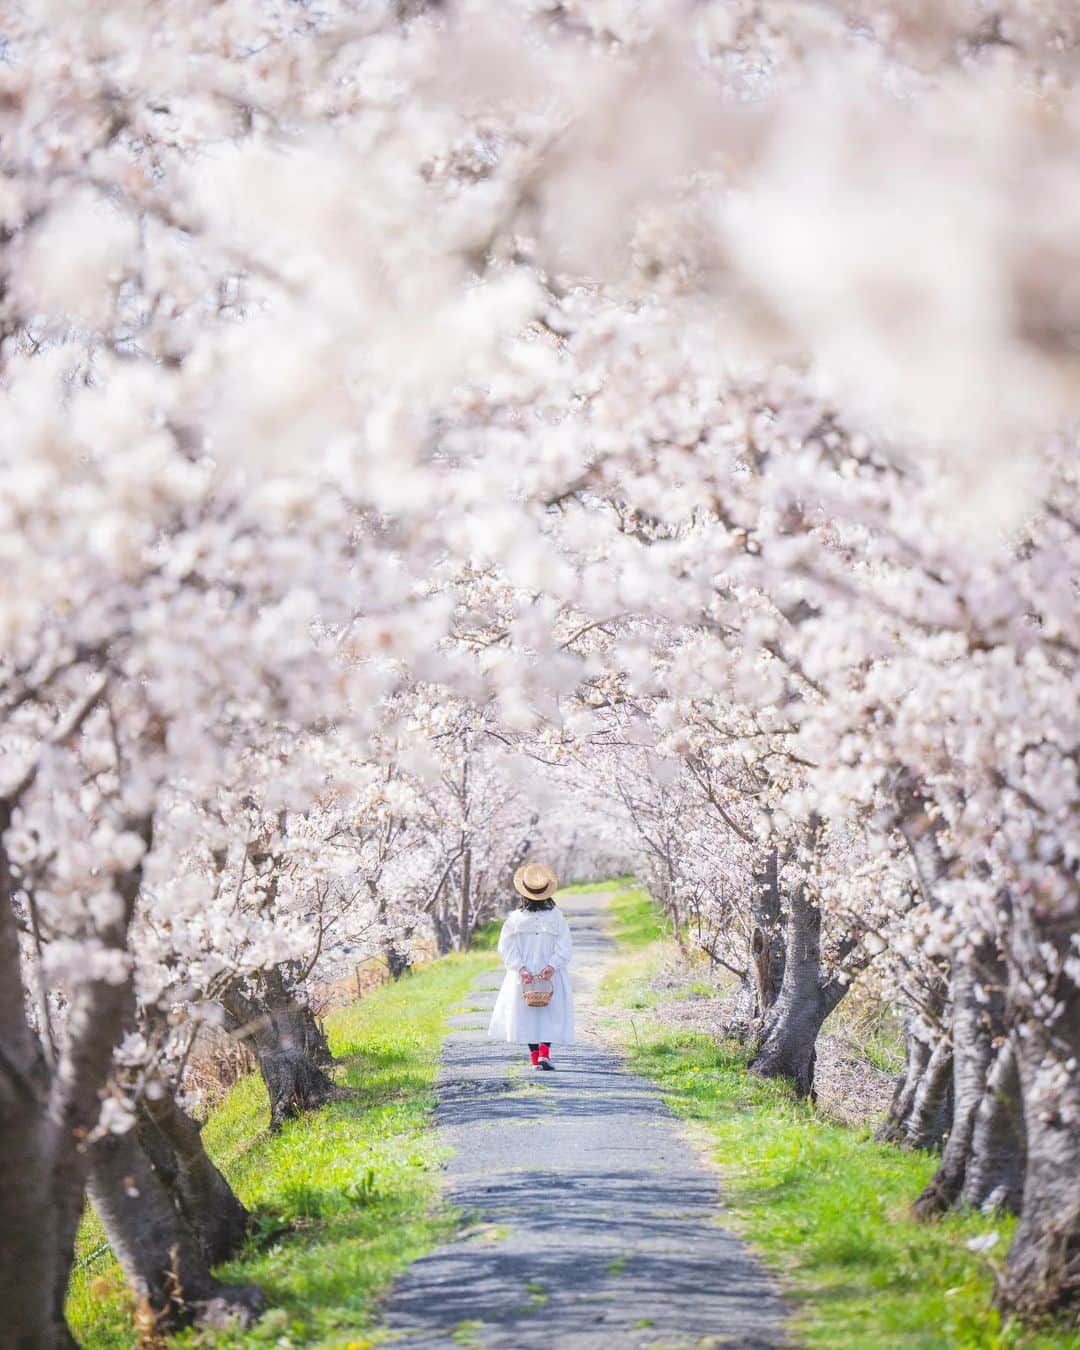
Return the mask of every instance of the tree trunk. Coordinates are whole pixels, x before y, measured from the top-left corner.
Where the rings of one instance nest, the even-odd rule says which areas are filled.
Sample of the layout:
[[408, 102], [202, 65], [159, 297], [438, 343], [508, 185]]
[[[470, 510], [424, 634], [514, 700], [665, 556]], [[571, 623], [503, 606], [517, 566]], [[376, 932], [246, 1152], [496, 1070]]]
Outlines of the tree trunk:
[[846, 991], [846, 986], [834, 979], [825, 980], [821, 968], [820, 943], [821, 911], [801, 893], [791, 898], [786, 933], [786, 960], [780, 993], [768, 1016], [751, 1071], [766, 1077], [786, 1077], [792, 1080], [799, 1096], [813, 1097], [816, 1041], [822, 1025]]
[[[110, 1073], [113, 1052], [132, 1001], [131, 981], [90, 980], [76, 985], [71, 997], [65, 1035], [54, 1064], [46, 1064], [39, 1042], [26, 1019], [15, 912], [15, 884], [2, 839], [12, 818], [13, 799], [0, 799], [0, 1305], [6, 1344], [30, 1350], [54, 1350], [75, 1345], [64, 1322], [64, 1307], [78, 1222], [83, 1206], [88, 1160], [81, 1143], [98, 1122], [100, 1093]], [[114, 878], [124, 906], [119, 918], [99, 933], [104, 947], [122, 952], [142, 876], [142, 863]], [[150, 848], [152, 840], [151, 817], [128, 822]]]
[[432, 911], [431, 915], [437, 954], [440, 958], [447, 955], [453, 950], [453, 939], [445, 912], [445, 906]]
[[392, 980], [397, 981], [411, 969], [411, 962], [408, 956], [404, 954], [393, 944], [388, 944], [386, 951], [386, 956], [388, 971]]
[[463, 951], [468, 948], [471, 932], [471, 896], [472, 874], [472, 848], [466, 847], [463, 855], [461, 888], [459, 898], [458, 926], [456, 948]]
[[211, 1275], [196, 1240], [170, 1201], [169, 1195], [139, 1143], [135, 1130], [122, 1135], [108, 1135], [93, 1145], [89, 1187], [94, 1206], [138, 1304], [138, 1316], [147, 1331], [171, 1331], [194, 1322], [202, 1326], [221, 1327], [232, 1321], [248, 1327], [265, 1304], [257, 1288], [225, 1286]]
[[[102, 1089], [113, 1071], [113, 1054], [132, 1015], [136, 998], [131, 976], [116, 984], [105, 979], [82, 982], [70, 998], [65, 1049], [53, 1076], [48, 1107], [53, 1134], [51, 1199], [58, 1254], [53, 1295], [57, 1321], [62, 1320], [78, 1226], [82, 1214], [89, 1161], [83, 1142], [99, 1121]], [[115, 888], [122, 900], [122, 915], [99, 934], [104, 944], [116, 952], [126, 951], [130, 924], [142, 885], [142, 858], [135, 867], [114, 877]], [[153, 816], [129, 820], [129, 827], [142, 838], [148, 856], [153, 842]]]
[[944, 1037], [934, 1048], [925, 1072], [917, 1085], [914, 1101], [904, 1129], [903, 1143], [912, 1148], [931, 1150], [939, 1148], [950, 1123], [952, 1087], [953, 1054], [951, 1042]]
[[750, 942], [750, 960], [755, 1000], [754, 1017], [763, 1019], [775, 1002], [782, 983], [784, 967], [784, 947], [781, 923], [781, 905], [778, 876], [778, 849], [772, 849], [763, 871], [753, 877], [757, 885], [753, 906], [753, 926]]
[[[1077, 906], [1060, 905], [1038, 912], [1030, 896], [1015, 904], [1009, 931], [1009, 1005], [1016, 1027], [1015, 1047], [1027, 1148], [1021, 1215], [998, 1287], [997, 1302], [1004, 1312], [1028, 1318], [1063, 1314], [1073, 1319], [1080, 1319], [1080, 1071], [1080, 984], [1070, 964], [1079, 917]], [[1033, 1004], [1032, 979], [1048, 966], [1057, 968], [1052, 1006]]]
[[20, 966], [18, 933], [12, 904], [14, 887], [3, 842], [3, 833], [11, 824], [11, 803], [0, 801], [0, 1308], [6, 1337], [15, 1350], [51, 1350], [74, 1345], [55, 1305], [54, 1288], [60, 1276], [55, 1269], [57, 1254], [52, 1209], [46, 1198], [52, 1188], [47, 1143], [50, 1134], [44, 1111], [48, 1075], [39, 1044], [27, 1022]]
[[[383, 931], [382, 948], [390, 979], [395, 982], [411, 967], [410, 958], [399, 949], [400, 934], [396, 936], [389, 935], [386, 930], [386, 918], [387, 910], [385, 892], [380, 889], [378, 893], [378, 915]], [[405, 929], [404, 936], [406, 941], [411, 940], [416, 927], [410, 925]], [[368, 881], [369, 889], [374, 897], [376, 888], [374, 882]]]
[[961, 953], [953, 964], [952, 995], [953, 1117], [940, 1166], [911, 1208], [916, 1219], [927, 1219], [953, 1207], [963, 1190], [975, 1129], [975, 1118], [987, 1084], [987, 1074], [994, 1054], [990, 1010], [980, 1002], [979, 957], [988, 954], [985, 943], [977, 952]]
[[255, 1051], [270, 1100], [271, 1117], [270, 1128], [276, 1131], [289, 1118], [320, 1107], [334, 1100], [342, 1100], [351, 1094], [334, 1083], [310, 1058], [304, 1051], [297, 1049], [287, 1036], [279, 1043], [258, 1045]]
[[[932, 1029], [925, 1035], [909, 1036], [905, 1074], [898, 1084], [888, 1116], [875, 1135], [881, 1141], [925, 1147], [939, 1147], [950, 1122], [953, 1092], [947, 1078], [943, 1081], [942, 1075], [952, 1071], [949, 1059], [950, 1044], [944, 1047]], [[905, 839], [922, 896], [931, 910], [938, 910], [937, 885], [948, 875], [951, 864], [941, 848], [941, 821], [934, 813], [923, 786], [907, 768], [899, 768], [895, 782], [896, 824]], [[933, 976], [925, 995], [925, 1010], [931, 1027], [942, 1025], [951, 987], [940, 972]]]
[[[53, 1211], [47, 1199], [52, 1187], [49, 1146], [50, 1128], [39, 1101], [33, 1060], [19, 1055], [19, 1024], [27, 1031], [21, 1007], [15, 1028], [7, 1021], [0, 1025], [2, 1055], [0, 1062], [0, 1305], [5, 1342], [17, 1350], [74, 1350], [75, 1344], [68, 1331], [54, 1291], [66, 1282], [71, 1260], [64, 1261], [58, 1244]], [[21, 985], [17, 980], [11, 993], [21, 994]], [[0, 913], [0, 942], [5, 917]], [[0, 1003], [4, 1003], [4, 991], [0, 989]], [[31, 1051], [29, 1039], [23, 1048]]]
[[139, 1140], [176, 1207], [197, 1240], [207, 1266], [216, 1265], [232, 1256], [245, 1239], [251, 1217], [204, 1149], [199, 1124], [181, 1108], [170, 1093], [158, 1098], [145, 1097], [140, 1106]]
[[931, 1043], [925, 1037], [918, 1035], [909, 1027], [906, 1042], [905, 1067], [897, 1082], [887, 1115], [875, 1132], [875, 1141], [900, 1144], [905, 1140], [907, 1126], [920, 1083], [927, 1069], [932, 1053]]
[[1019, 1213], [1022, 1195], [1026, 1147], [1020, 1088], [1015, 1049], [1011, 1039], [1007, 1039], [998, 1050], [976, 1118], [970, 1160], [966, 1172], [961, 1200], [963, 1204], [986, 1212], [998, 1210]]
[[[1074, 1071], [1072, 1088], [1064, 1088], [1062, 1095], [1071, 1096], [1071, 1120], [1040, 1096], [1038, 1049], [1020, 1044], [1017, 1051], [1023, 1091], [1027, 1154], [1020, 1219], [1007, 1258], [1005, 1271], [999, 1286], [998, 1301], [1003, 1310], [1029, 1317], [1080, 1313], [1080, 1095]], [[1080, 1026], [1073, 1035], [1080, 1041]]]
[[249, 998], [236, 989], [228, 990], [220, 1000], [228, 1016], [230, 1029], [242, 1037], [254, 1054], [269, 1095], [271, 1130], [277, 1130], [290, 1117], [352, 1095], [349, 1091], [336, 1085], [323, 1070], [314, 1056], [330, 1053], [309, 1009], [299, 1003], [288, 993], [278, 971], [269, 972], [264, 983], [264, 998]]
[[[988, 1073], [994, 1056], [993, 1039], [1003, 1032], [1002, 972], [995, 971], [995, 947], [986, 941], [972, 951], [958, 955], [952, 969], [952, 1123], [939, 1168], [912, 1206], [916, 1217], [925, 1219], [951, 1208], [960, 1198], [971, 1156], [977, 1114], [987, 1088]], [[990, 981], [996, 982], [998, 989], [987, 988]]]

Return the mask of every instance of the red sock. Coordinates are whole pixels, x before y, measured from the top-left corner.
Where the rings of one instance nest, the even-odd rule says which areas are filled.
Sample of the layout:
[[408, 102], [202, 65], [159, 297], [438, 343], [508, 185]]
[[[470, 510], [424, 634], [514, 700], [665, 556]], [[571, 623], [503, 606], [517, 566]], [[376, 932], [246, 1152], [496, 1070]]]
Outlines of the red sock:
[[546, 1058], [550, 1057], [550, 1043], [541, 1043], [539, 1050], [539, 1057]]
[[530, 1053], [532, 1066], [537, 1066], [540, 1055], [540, 1050], [531, 1050]]

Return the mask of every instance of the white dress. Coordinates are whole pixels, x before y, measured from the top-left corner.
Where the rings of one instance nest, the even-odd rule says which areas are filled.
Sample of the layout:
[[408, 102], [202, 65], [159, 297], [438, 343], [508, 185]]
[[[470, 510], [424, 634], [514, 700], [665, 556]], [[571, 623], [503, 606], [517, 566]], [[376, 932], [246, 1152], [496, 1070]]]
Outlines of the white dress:
[[[569, 925], [559, 909], [537, 911], [515, 910], [505, 919], [497, 948], [507, 970], [494, 1007], [488, 1035], [512, 1042], [566, 1045], [574, 1041], [573, 1001], [568, 971], [572, 949]], [[547, 965], [554, 967], [552, 1000], [545, 1008], [528, 1007], [524, 1002], [519, 972], [522, 966], [535, 975]]]

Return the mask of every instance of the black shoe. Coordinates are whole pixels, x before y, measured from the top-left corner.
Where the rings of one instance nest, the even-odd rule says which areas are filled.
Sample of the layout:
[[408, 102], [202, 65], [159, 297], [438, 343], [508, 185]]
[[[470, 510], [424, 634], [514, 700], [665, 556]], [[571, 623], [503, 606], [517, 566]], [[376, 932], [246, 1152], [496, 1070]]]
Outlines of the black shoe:
[[538, 1067], [543, 1070], [553, 1071], [555, 1068], [549, 1057], [540, 1057], [538, 1063]]

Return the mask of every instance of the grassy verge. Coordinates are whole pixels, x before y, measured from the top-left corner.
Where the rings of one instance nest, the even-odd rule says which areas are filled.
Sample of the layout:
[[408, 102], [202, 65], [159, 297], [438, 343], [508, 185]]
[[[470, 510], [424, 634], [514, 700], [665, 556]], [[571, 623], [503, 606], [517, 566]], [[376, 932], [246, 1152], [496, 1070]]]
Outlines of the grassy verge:
[[[472, 953], [440, 960], [328, 1017], [327, 1028], [334, 1053], [341, 1061], [340, 1080], [356, 1090], [356, 1097], [287, 1124], [277, 1135], [269, 1135], [266, 1093], [257, 1075], [240, 1082], [212, 1115], [203, 1132], [207, 1148], [240, 1196], [257, 1215], [257, 1231], [240, 1257], [217, 1271], [223, 1279], [260, 1285], [272, 1307], [252, 1331], [201, 1337], [196, 1343], [218, 1347], [364, 1346], [371, 1343], [374, 1301], [401, 1269], [438, 1243], [453, 1228], [453, 1215], [437, 1204], [437, 1152], [428, 1124], [436, 1064], [449, 1008], [463, 998], [475, 974], [490, 964], [490, 955]], [[77, 1338], [87, 1350], [129, 1350], [134, 1338], [129, 1303], [121, 1273], [107, 1252], [76, 1272], [69, 1294], [68, 1315]], [[82, 1259], [102, 1246], [105, 1237], [91, 1214], [79, 1234]], [[189, 1334], [175, 1344], [196, 1344]]]
[[670, 927], [644, 888], [632, 884], [633, 878], [624, 878], [621, 883], [622, 889], [617, 892], [610, 906], [613, 922], [612, 933], [621, 952], [638, 952], [652, 947], [670, 933]]
[[472, 952], [483, 952], [494, 951], [497, 947], [503, 919], [495, 919], [478, 926], [472, 933], [470, 948]]
[[[686, 1119], [725, 1177], [726, 1218], [784, 1275], [795, 1306], [794, 1336], [804, 1345], [839, 1350], [1051, 1350], [1080, 1350], [1080, 1332], [1026, 1332], [1015, 1325], [1004, 1326], [990, 1305], [994, 1268], [1008, 1244], [1012, 1223], [958, 1214], [928, 1226], [910, 1220], [907, 1207], [934, 1171], [936, 1158], [874, 1143], [868, 1132], [822, 1120], [808, 1104], [797, 1102], [785, 1085], [749, 1076], [741, 1050], [699, 1033], [666, 1027], [649, 979], [666, 954], [655, 914], [650, 938], [646, 896], [632, 890], [614, 900], [615, 934], [625, 955], [607, 977], [600, 995], [617, 1015], [623, 1037], [634, 1069], [658, 1083], [673, 1110]], [[997, 1242], [984, 1254], [970, 1250], [967, 1243], [997, 1233]]]
[[621, 877], [588, 882], [579, 882], [566, 885], [560, 889], [560, 894], [583, 894], [610, 891], [633, 885], [634, 877], [628, 874]]

